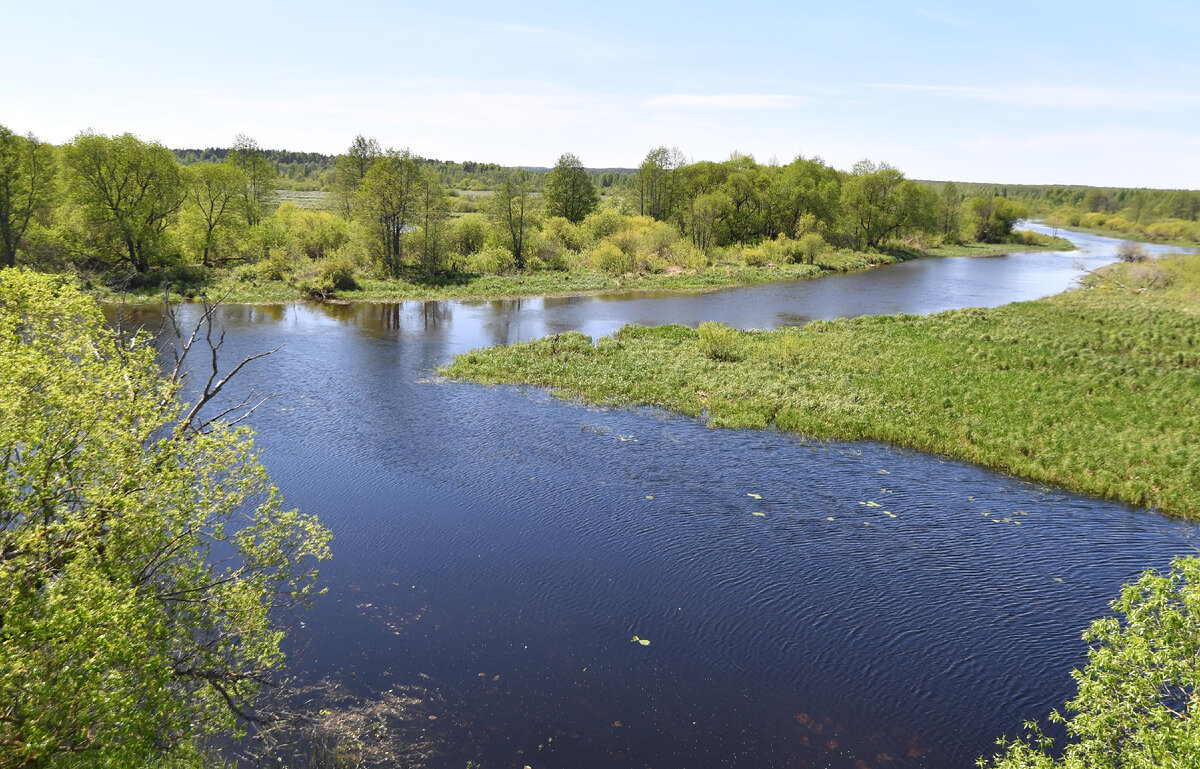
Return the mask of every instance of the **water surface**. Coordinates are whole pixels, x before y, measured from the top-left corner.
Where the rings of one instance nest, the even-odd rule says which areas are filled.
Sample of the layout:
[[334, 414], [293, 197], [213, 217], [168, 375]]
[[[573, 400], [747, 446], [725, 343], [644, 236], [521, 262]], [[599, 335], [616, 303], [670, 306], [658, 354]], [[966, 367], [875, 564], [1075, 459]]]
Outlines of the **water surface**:
[[249, 369], [238, 385], [280, 394], [254, 420], [264, 461], [291, 504], [318, 515], [333, 530], [335, 559], [321, 571], [329, 590], [297, 634], [296, 665], [308, 677], [334, 676], [365, 692], [413, 682], [434, 687], [446, 702], [431, 732], [447, 743], [446, 766], [522, 767], [966, 767], [1027, 717], [1041, 717], [1071, 694], [1070, 669], [1083, 663], [1081, 631], [1138, 572], [1193, 550], [1194, 527], [1115, 504], [1054, 490], [956, 462], [873, 443], [818, 443], [770, 431], [711, 431], [698, 422], [650, 411], [601, 410], [560, 402], [542, 392], [437, 382], [435, 368], [468, 349], [577, 329], [596, 336], [628, 323], [723, 321], [733, 326], [767, 328], [818, 318], [885, 312], [926, 312], [1036, 298], [1068, 288], [1080, 271], [1110, 261], [1117, 241], [1074, 233], [1082, 253], [913, 261], [861, 274], [692, 295], [639, 295], [503, 301], [220, 308], [220, 321], [229, 330], [228, 359], [284, 344], [283, 350]]

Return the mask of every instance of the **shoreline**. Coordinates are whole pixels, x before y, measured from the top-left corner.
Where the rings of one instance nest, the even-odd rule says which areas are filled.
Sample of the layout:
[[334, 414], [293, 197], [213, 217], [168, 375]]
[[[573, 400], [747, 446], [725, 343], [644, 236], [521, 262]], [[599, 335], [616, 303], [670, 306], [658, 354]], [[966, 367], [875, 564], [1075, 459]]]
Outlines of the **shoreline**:
[[614, 335], [593, 341], [578, 332], [460, 354], [438, 372], [447, 379], [481, 384], [541, 387], [561, 398], [608, 407], [656, 407], [721, 428], [778, 429], [825, 440], [874, 440], [948, 457], [1073, 492], [1115, 500], [1185, 520], [1200, 520], [1200, 488], [1194, 487], [1194, 469], [1200, 466], [1200, 446], [1190, 439], [1200, 425], [1193, 403], [1200, 394], [1194, 371], [1200, 363], [1200, 276], [1192, 275], [1200, 257], [1192, 255], [1161, 260], [1165, 280], [1146, 274], [1144, 264], [1112, 266], [1114, 274], [1131, 289], [1118, 291], [1104, 281], [1049, 297], [987, 309], [969, 308], [926, 316], [892, 315], [837, 319], [772, 331], [739, 331], [711, 323], [698, 328], [625, 326]]
[[[232, 290], [226, 298], [219, 298], [220, 291], [239, 287], [219, 284], [210, 287], [209, 298], [218, 297], [221, 304], [240, 305], [284, 305], [299, 302], [326, 304], [384, 303], [410, 301], [489, 301], [536, 298], [561, 298], [581, 296], [603, 296], [633, 293], [700, 294], [731, 288], [816, 279], [865, 271], [919, 258], [994, 258], [1016, 253], [1068, 251], [1077, 248], [1063, 237], [1047, 245], [1012, 243], [991, 244], [975, 243], [934, 248], [927, 251], [900, 249], [876, 253], [858, 252], [838, 252], [839, 262], [753, 266], [721, 264], [699, 270], [614, 276], [599, 272], [539, 272], [516, 275], [485, 275], [466, 282], [451, 282], [437, 286], [397, 280], [368, 278], [360, 281], [360, 289], [341, 291], [324, 300], [303, 295], [297, 287], [279, 281], [247, 287], [243, 292]], [[123, 294], [112, 289], [85, 288], [99, 303], [140, 306], [157, 305], [163, 302], [162, 292], [143, 289]], [[208, 292], [202, 289], [189, 295], [173, 289], [169, 296], [170, 303], [192, 303]]]

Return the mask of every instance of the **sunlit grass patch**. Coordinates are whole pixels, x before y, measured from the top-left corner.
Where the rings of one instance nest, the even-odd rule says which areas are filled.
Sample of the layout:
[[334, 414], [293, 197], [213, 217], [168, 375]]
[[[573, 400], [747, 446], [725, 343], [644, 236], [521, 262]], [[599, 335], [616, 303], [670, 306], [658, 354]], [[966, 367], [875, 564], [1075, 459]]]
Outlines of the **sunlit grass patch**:
[[704, 418], [713, 426], [745, 428], [776, 427], [828, 439], [877, 439], [958, 458], [1044, 482], [1200, 519], [1200, 350], [1200, 257], [1183, 256], [1151, 261], [1156, 272], [1146, 272], [1142, 264], [1115, 266], [1089, 289], [993, 309], [965, 309], [928, 316], [897, 315], [826, 321], [770, 332], [738, 332], [711, 323], [700, 332], [681, 326], [627, 327], [593, 347], [578, 339], [578, 353], [566, 352], [552, 339], [469, 353], [445, 369], [450, 376], [487, 383], [522, 383], [551, 387], [564, 396], [600, 403], [653, 405]]

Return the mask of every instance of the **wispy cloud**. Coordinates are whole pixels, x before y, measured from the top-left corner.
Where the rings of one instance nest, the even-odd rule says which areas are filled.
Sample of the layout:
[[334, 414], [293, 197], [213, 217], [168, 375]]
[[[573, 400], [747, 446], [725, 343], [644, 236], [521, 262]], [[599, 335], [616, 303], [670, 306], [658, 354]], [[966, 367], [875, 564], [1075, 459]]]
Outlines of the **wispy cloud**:
[[882, 91], [903, 92], [958, 99], [963, 99], [1045, 109], [1131, 110], [1163, 111], [1184, 106], [1192, 106], [1200, 102], [1200, 92], [1136, 91], [1086, 86], [1064, 86], [1035, 83], [994, 86], [966, 86], [934, 84], [888, 83], [870, 83], [868, 87]]
[[781, 94], [665, 94], [649, 99], [648, 104], [655, 107], [671, 107], [740, 110], [760, 110], [783, 109], [796, 106], [804, 100], [799, 96]]

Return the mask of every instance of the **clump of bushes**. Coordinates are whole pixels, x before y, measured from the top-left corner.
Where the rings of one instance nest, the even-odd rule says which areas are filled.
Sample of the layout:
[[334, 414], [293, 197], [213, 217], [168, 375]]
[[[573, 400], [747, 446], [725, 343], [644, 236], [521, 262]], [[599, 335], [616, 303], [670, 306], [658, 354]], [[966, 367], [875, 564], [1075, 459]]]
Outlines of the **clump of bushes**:
[[352, 260], [344, 257], [331, 258], [320, 263], [315, 280], [315, 287], [327, 292], [342, 290], [352, 290], [359, 287], [355, 277], [356, 268]]
[[516, 261], [512, 252], [502, 246], [494, 245], [487, 245], [477, 252], [468, 256], [466, 263], [467, 267], [470, 272], [482, 274], [506, 274], [516, 270]]
[[715, 361], [728, 362], [736, 362], [742, 360], [745, 356], [742, 337], [737, 330], [716, 322], [703, 322], [698, 326], [697, 333], [699, 348], [705, 356]]

